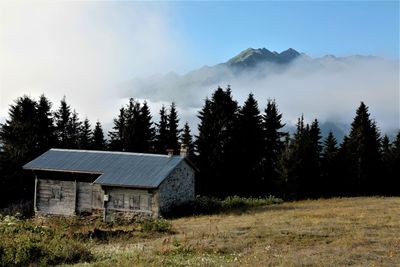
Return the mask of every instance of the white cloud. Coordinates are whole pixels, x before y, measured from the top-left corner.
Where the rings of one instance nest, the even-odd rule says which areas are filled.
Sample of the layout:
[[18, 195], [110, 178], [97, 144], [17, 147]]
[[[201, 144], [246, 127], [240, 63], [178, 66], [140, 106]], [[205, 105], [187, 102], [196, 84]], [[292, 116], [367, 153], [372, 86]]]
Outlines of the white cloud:
[[105, 123], [110, 122], [117, 113], [122, 102], [115, 86], [119, 81], [134, 76], [148, 75], [157, 72], [161, 72], [180, 67], [183, 61], [180, 37], [175, 33], [168, 20], [169, 10], [165, 5], [148, 5], [141, 3], [122, 3], [66, 2], [15, 2], [7, 1], [0, 4], [0, 117], [5, 117], [9, 106], [13, 100], [25, 94], [36, 97], [44, 93], [58, 106], [63, 95], [67, 95], [67, 101], [75, 108], [82, 117], [86, 115], [93, 121], [99, 119]]
[[154, 76], [147, 79], [140, 79], [132, 80], [122, 85], [125, 95], [137, 95], [144, 98], [150, 98], [154, 101], [176, 102], [190, 119], [192, 127], [196, 125], [196, 114], [204, 103], [205, 97], [210, 95], [219, 86], [231, 85], [234, 98], [242, 105], [251, 91], [259, 101], [259, 109], [264, 110], [268, 98], [276, 99], [284, 118], [287, 122], [295, 124], [302, 113], [309, 122], [315, 118], [323, 122], [328, 121], [350, 124], [361, 101], [365, 102], [370, 108], [371, 117], [376, 120], [383, 131], [399, 129], [399, 62], [370, 57], [354, 57], [334, 59], [328, 57], [315, 60], [304, 58], [298, 60], [286, 67], [271, 64], [267, 64], [256, 70], [247, 71], [235, 76], [228, 68], [222, 66], [207, 68], [181, 76], [171, 74], [166, 77], [160, 76]]

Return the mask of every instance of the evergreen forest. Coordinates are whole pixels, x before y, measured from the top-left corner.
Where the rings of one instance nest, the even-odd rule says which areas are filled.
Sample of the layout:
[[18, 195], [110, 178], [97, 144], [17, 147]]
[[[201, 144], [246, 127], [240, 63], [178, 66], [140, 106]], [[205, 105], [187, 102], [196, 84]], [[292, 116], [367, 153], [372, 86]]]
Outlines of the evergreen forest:
[[290, 134], [284, 131], [283, 115], [279, 110], [276, 101], [269, 98], [260, 106], [251, 93], [241, 107], [233, 98], [231, 90], [228, 86], [226, 89], [218, 88], [207, 98], [198, 114], [198, 134], [193, 136], [188, 123], [183, 123], [181, 128], [177, 106], [173, 103], [160, 109], [158, 121], [154, 121], [148, 104], [132, 99], [116, 113], [111, 131], [106, 134], [100, 121], [91, 122], [86, 118], [82, 121], [77, 113], [63, 97], [56, 109], [45, 95], [41, 95], [38, 100], [25, 96], [16, 99], [9, 109], [9, 115], [4, 124], [0, 124], [0, 206], [6, 206], [11, 203], [33, 199], [34, 178], [31, 173], [22, 170], [23, 165], [51, 148], [118, 151], [165, 154], [168, 149], [173, 149], [178, 156], [180, 147], [186, 147], [189, 152], [188, 158], [196, 165], [199, 171], [196, 175], [196, 195], [224, 197], [233, 195], [259, 197], [271, 195], [285, 199], [325, 198], [341, 196], [382, 195], [400, 195], [400, 131], [392, 141], [381, 133], [376, 123], [371, 117], [368, 106], [362, 102], [356, 107], [350, 130], [340, 144], [331, 131], [326, 138], [322, 138], [318, 119], [306, 124], [303, 114], [298, 118], [295, 134]]

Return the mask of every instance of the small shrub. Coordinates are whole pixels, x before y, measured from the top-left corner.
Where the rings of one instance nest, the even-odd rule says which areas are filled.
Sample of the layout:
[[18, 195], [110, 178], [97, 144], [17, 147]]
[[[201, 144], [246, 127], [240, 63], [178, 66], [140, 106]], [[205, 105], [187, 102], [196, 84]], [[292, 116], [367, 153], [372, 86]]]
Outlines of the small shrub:
[[146, 232], [156, 232], [163, 233], [170, 232], [172, 228], [172, 226], [168, 220], [161, 218], [158, 219], [152, 219], [143, 221], [142, 226], [143, 231]]
[[21, 201], [8, 205], [7, 207], [0, 210], [0, 214], [4, 215], [8, 215], [15, 216], [19, 218], [28, 218], [32, 217], [34, 213], [32, 201]]
[[52, 240], [48, 243], [46, 259], [44, 259], [46, 263], [51, 265], [55, 265], [63, 263], [67, 264], [90, 261], [94, 257], [90, 251], [84, 244], [79, 242], [75, 240], [58, 238]]
[[44, 226], [37, 225], [32, 220], [24, 220], [11, 216], [0, 217], [0, 266], [44, 266], [68, 263], [75, 263], [84, 261], [88, 261], [92, 259], [92, 254], [86, 245], [74, 239], [65, 237], [64, 229], [50, 229]]
[[276, 204], [282, 203], [282, 200], [274, 197], [270, 196], [266, 198], [247, 198], [236, 196], [230, 196], [222, 200], [222, 206], [223, 210], [242, 209], [240, 208], [256, 207], [265, 205]]

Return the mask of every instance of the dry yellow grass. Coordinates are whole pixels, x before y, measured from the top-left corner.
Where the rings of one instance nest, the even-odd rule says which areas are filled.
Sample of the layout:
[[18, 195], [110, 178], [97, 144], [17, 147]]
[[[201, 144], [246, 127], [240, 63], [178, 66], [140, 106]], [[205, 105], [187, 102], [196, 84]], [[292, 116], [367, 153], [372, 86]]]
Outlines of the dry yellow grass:
[[262, 266], [400, 266], [400, 198], [360, 197], [323, 200], [308, 200], [267, 206], [253, 209], [241, 214], [223, 214], [208, 216], [189, 217], [171, 220], [175, 233], [142, 240], [138, 238], [105, 244], [93, 244], [93, 250], [98, 260], [90, 264], [96, 266]]

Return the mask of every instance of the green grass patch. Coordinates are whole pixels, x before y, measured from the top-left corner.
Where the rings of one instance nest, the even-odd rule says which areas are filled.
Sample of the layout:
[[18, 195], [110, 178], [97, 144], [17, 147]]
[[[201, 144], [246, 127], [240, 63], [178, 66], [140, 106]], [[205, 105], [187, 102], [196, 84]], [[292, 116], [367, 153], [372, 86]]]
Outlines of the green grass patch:
[[55, 265], [65, 263], [73, 263], [89, 261], [94, 257], [89, 249], [85, 244], [73, 239], [67, 238], [63, 230], [38, 225], [29, 220], [23, 220], [9, 215], [0, 217], [0, 266], [42, 266]]

